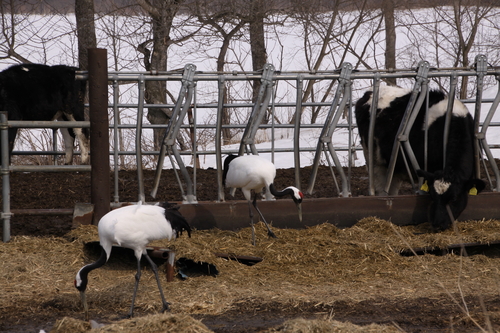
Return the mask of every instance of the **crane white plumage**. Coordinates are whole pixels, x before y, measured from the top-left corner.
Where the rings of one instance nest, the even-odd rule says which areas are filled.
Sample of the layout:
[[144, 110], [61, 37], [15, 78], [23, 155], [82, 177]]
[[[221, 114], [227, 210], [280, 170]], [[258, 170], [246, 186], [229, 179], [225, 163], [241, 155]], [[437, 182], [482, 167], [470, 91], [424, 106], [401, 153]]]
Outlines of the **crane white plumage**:
[[[250, 222], [252, 229], [252, 241], [255, 246], [255, 235], [252, 206], [252, 203], [268, 230], [268, 236], [276, 238], [276, 236], [265, 219], [263, 215], [257, 206], [257, 196], [266, 187], [265, 196], [267, 200], [272, 200], [273, 196], [280, 197], [290, 195], [297, 207], [299, 215], [299, 219], [302, 223], [302, 213], [301, 204], [303, 197], [303, 193], [297, 188], [293, 186], [289, 186], [282, 191], [277, 191], [274, 185], [274, 180], [276, 176], [276, 169], [273, 163], [262, 157], [257, 155], [246, 155], [240, 156], [229, 154], [224, 161], [223, 183], [226, 187], [235, 188], [240, 188], [249, 204], [249, 210]], [[254, 192], [253, 202], [251, 193], [252, 189]]]
[[165, 202], [154, 205], [143, 205], [140, 201], [138, 204], [126, 206], [113, 210], [103, 216], [98, 223], [98, 230], [101, 249], [101, 255], [98, 261], [84, 266], [76, 273], [75, 286], [80, 292], [86, 318], [88, 321], [88, 307], [85, 293], [87, 286], [89, 272], [104, 265], [110, 257], [113, 244], [132, 249], [137, 259], [137, 272], [135, 278], [135, 284], [130, 311], [127, 316], [132, 318], [135, 299], [141, 275], [140, 261], [142, 256], [147, 259], [155, 275], [163, 306], [162, 312], [168, 310], [169, 306], [165, 299], [159, 278], [157, 266], [147, 254], [146, 247], [149, 242], [160, 239], [176, 239], [185, 229], [191, 237], [190, 226], [178, 210], [178, 206]]

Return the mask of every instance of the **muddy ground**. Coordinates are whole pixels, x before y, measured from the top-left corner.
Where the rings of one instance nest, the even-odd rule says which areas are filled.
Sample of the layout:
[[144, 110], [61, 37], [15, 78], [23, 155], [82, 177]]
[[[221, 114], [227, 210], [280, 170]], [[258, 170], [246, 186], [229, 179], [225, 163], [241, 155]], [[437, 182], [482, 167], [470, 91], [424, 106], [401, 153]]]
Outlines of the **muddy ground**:
[[[396, 227], [389, 222], [372, 219], [342, 230], [328, 224], [301, 230], [275, 230], [279, 239], [268, 239], [261, 224], [258, 229], [257, 246], [250, 246], [249, 228], [237, 232], [221, 231], [194, 231], [191, 239], [184, 237], [174, 243], [162, 242], [160, 246], [175, 248], [179, 256], [207, 261], [217, 266], [220, 275], [194, 277], [163, 284], [174, 314], [187, 314], [199, 320], [214, 332], [244, 332], [285, 331], [282, 325], [287, 319], [298, 318], [332, 320], [364, 325], [374, 323], [408, 332], [465, 332], [498, 331], [500, 327], [500, 253], [496, 246], [489, 246], [467, 257], [455, 254], [414, 256], [406, 257], [399, 254], [401, 249], [416, 246], [441, 246], [462, 241], [489, 243], [500, 239], [500, 221], [462, 221], [458, 233], [452, 230], [439, 234], [431, 234], [427, 225]], [[0, 244], [0, 332], [37, 332], [42, 328], [48, 332], [60, 318], [69, 317], [82, 320], [83, 316], [78, 293], [73, 286], [74, 276], [80, 267], [97, 259], [98, 254], [85, 247], [86, 242], [98, 240], [95, 229], [71, 230], [71, 216], [14, 216], [11, 227], [12, 241]], [[12, 209], [31, 208], [72, 208], [76, 202], [90, 202], [90, 174], [42, 173], [26, 173], [11, 175]], [[92, 319], [105, 324], [115, 322], [128, 311], [136, 266], [131, 258], [116, 258], [100, 269], [92, 272], [88, 293]], [[162, 308], [152, 271], [145, 269], [137, 301], [136, 317], [157, 313]], [[199, 201], [216, 201], [216, 170], [199, 170], [197, 196]], [[121, 171], [120, 176], [120, 201], [137, 201], [136, 171]], [[337, 193], [328, 168], [322, 168], [312, 197], [336, 197]], [[158, 196], [158, 200], [181, 201], [179, 190], [171, 174], [164, 172]], [[250, 266], [209, 256], [215, 251], [262, 257], [263, 262]], [[352, 186], [353, 196], [366, 194], [366, 176], [364, 168], [357, 168]], [[294, 175], [291, 170], [278, 170], [277, 188], [292, 184]], [[155, 173], [145, 172], [145, 188], [148, 193]], [[309, 169], [301, 171], [304, 188], [307, 184]], [[111, 202], [114, 194], [111, 188]]]

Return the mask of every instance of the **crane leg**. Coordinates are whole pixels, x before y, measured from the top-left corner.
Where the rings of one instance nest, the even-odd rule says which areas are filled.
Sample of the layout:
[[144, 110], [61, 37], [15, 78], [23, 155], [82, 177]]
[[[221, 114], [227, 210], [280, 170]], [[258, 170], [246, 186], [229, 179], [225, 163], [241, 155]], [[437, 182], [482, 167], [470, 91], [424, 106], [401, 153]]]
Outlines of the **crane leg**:
[[250, 222], [252, 233], [252, 245], [256, 246], [255, 237], [255, 230], [253, 218], [254, 216], [252, 208], [251, 203], [252, 202], [248, 201], [249, 211]]
[[141, 274], [140, 258], [138, 258], [137, 261], [137, 272], [135, 276], [135, 285], [132, 300], [131, 306], [130, 310], [128, 314], [128, 318], [132, 318], [133, 314], [134, 305], [137, 292]]
[[158, 272], [158, 268], [157, 266], [149, 256], [150, 255], [145, 254], [144, 255], [150, 264], [153, 271], [155, 275], [158, 287], [162, 301], [163, 305], [162, 313], [169, 310], [169, 304], [165, 299], [164, 295], [159, 278]]
[[277, 237], [271, 229], [269, 225], [265, 219], [263, 215], [257, 206], [257, 194], [255, 194], [253, 202], [253, 205], [259, 214], [261, 219], [265, 224], [268, 230], [268, 236], [275, 238], [277, 238]]

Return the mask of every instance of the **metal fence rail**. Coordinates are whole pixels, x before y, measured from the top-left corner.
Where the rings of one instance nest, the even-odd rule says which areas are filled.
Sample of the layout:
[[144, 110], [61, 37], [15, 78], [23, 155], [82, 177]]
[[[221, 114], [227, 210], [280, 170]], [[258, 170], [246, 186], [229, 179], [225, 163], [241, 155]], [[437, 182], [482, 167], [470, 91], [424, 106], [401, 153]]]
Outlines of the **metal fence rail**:
[[[112, 99], [108, 107], [113, 111], [114, 121], [109, 127], [114, 133], [110, 148], [115, 176], [114, 204], [119, 204], [118, 179], [119, 157], [125, 155], [135, 156], [139, 181], [138, 200], [145, 200], [145, 191], [142, 179], [142, 159], [144, 155], [158, 156], [157, 175], [151, 195], [155, 196], [165, 157], [169, 155], [170, 167], [181, 170], [178, 178], [180, 197], [187, 203], [196, 203], [196, 167], [191, 176], [185, 166], [182, 157], [190, 157], [194, 162], [198, 156], [215, 155], [218, 178], [216, 202], [224, 201], [224, 191], [222, 187], [222, 159], [226, 153], [269, 153], [274, 154], [284, 152], [294, 154], [295, 179], [297, 187], [301, 188], [300, 177], [301, 153], [307, 152], [313, 155], [312, 171], [306, 192], [313, 192], [318, 167], [324, 160], [331, 167], [334, 182], [338, 173], [341, 183], [337, 187], [339, 196], [350, 197], [350, 172], [345, 173], [344, 168], [352, 168], [352, 155], [361, 148], [357, 139], [357, 129], [352, 120], [355, 94], [373, 86], [375, 90], [385, 80], [391, 78], [405, 79], [407, 84], [412, 86], [414, 94], [411, 107], [420, 103], [421, 93], [434, 81], [438, 81], [454, 96], [457, 79], [469, 78], [473, 82], [476, 98], [463, 101], [467, 104], [474, 104], [474, 116], [477, 128], [477, 164], [489, 162], [494, 174], [490, 179], [491, 188], [499, 192], [500, 175], [492, 151], [500, 148], [500, 143], [487, 142], [486, 135], [491, 128], [500, 126], [493, 118], [500, 102], [500, 68], [488, 66], [484, 55], [479, 55], [471, 68], [432, 68], [427, 62], [421, 62], [418, 68], [402, 69], [390, 71], [355, 71], [350, 63], [344, 63], [338, 70], [327, 72], [279, 72], [269, 63], [262, 73], [235, 72], [229, 73], [198, 72], [194, 65], [188, 64], [184, 69], [171, 72], [146, 73], [142, 72], [110, 72], [108, 77]], [[175, 104], [148, 104], [144, 102], [145, 82], [151, 80], [164, 80], [170, 85], [177, 84], [178, 96]], [[240, 82], [250, 82], [261, 79], [261, 91], [256, 102], [252, 102], [251, 89], [246, 94], [247, 98], [233, 98], [224, 104], [222, 97], [226, 94], [232, 95], [229, 88]], [[161, 151], [147, 150], [140, 146], [143, 129], [165, 128], [166, 132]], [[143, 122], [144, 109], [167, 108], [174, 110], [169, 125], [152, 125]], [[248, 122], [223, 124], [222, 113], [223, 109], [248, 110]], [[119, 131], [135, 128], [135, 149], [123, 151], [119, 150]], [[222, 145], [222, 129], [238, 130], [242, 133], [239, 148], [229, 148]], [[137, 102], [121, 103], [118, 86], [128, 83], [136, 86]], [[215, 142], [213, 148], [201, 149], [197, 144], [199, 130], [214, 130]], [[277, 130], [292, 131], [292, 146], [279, 149], [273, 145]], [[180, 150], [175, 142], [180, 130], [190, 129], [194, 140], [188, 149]], [[320, 100], [313, 98], [304, 99], [304, 85], [310, 83], [317, 85], [316, 90], [332, 91]], [[319, 132], [316, 146], [300, 146], [301, 131], [314, 129]], [[257, 130], [269, 130], [272, 139], [270, 148], [259, 149], [255, 146]], [[3, 143], [8, 126], [45, 127], [45, 122], [7, 122], [5, 118], [1, 123]], [[310, 124], [305, 121], [302, 111], [320, 107], [325, 110], [316, 123]], [[136, 124], [120, 124], [119, 111], [124, 109], [137, 110]], [[486, 80], [499, 88], [494, 99], [485, 99], [482, 95]], [[199, 110], [210, 110], [215, 113], [215, 119], [208, 122], [198, 122], [196, 115]], [[9, 189], [4, 180], [4, 207], [2, 215], [4, 222], [10, 218], [8, 206]], [[293, 123], [280, 123], [275, 121], [282, 111], [296, 114]], [[3, 175], [16, 171], [33, 171], [31, 166], [2, 166]], [[373, 175], [370, 159], [367, 160], [371, 192], [373, 194]], [[400, 145], [411, 155], [411, 147], [405, 141], [397, 141], [396, 154]], [[192, 110], [194, 117], [192, 123], [185, 119], [187, 110]], [[333, 139], [340, 133], [347, 139], [338, 144]], [[58, 122], [54, 127], [71, 127], [75, 124]], [[341, 163], [338, 152], [346, 154], [346, 161]], [[78, 79], [87, 79], [87, 73], [79, 73]], [[483, 106], [487, 103], [492, 103], [486, 114]], [[267, 114], [270, 120], [267, 124], [261, 121]], [[211, 88], [199, 87], [211, 83]], [[79, 127], [89, 126], [87, 121]], [[53, 170], [59, 166], [46, 166]], [[45, 154], [55, 154], [58, 152], [45, 152]], [[88, 166], [74, 166], [75, 170], [79, 168]], [[3, 150], [2, 159], [6, 156]]]
[[[175, 123], [169, 124], [167, 128], [180, 129], [192, 129], [194, 134], [199, 129], [212, 129], [216, 132], [214, 150], [200, 150], [196, 144], [196, 137], [191, 150], [174, 151], [175, 161], [171, 158], [171, 167], [176, 168], [175, 163], [179, 165], [182, 178], [178, 177], [181, 196], [186, 203], [196, 203], [196, 167], [191, 178], [180, 162], [179, 155], [191, 156], [193, 160], [202, 155], [215, 155], [218, 172], [218, 201], [224, 201], [224, 197], [221, 178], [223, 155], [231, 153], [271, 153], [288, 152], [294, 154], [296, 186], [300, 188], [300, 152], [308, 152], [314, 154], [313, 171], [306, 192], [312, 193], [315, 183], [315, 173], [323, 158], [332, 169], [332, 173], [337, 172], [342, 182], [338, 190], [339, 196], [350, 196], [350, 180], [343, 170], [343, 167], [352, 168], [352, 160], [350, 156], [361, 148], [356, 138], [357, 130], [353, 120], [353, 90], [363, 90], [373, 85], [377, 86], [386, 79], [396, 78], [414, 81], [413, 88], [416, 96], [421, 90], [422, 83], [427, 86], [434, 80], [440, 80], [442, 85], [451, 89], [450, 95], [454, 95], [455, 86], [452, 82], [458, 78], [471, 78], [475, 80], [477, 99], [463, 101], [468, 104], [474, 104], [475, 116], [479, 120], [482, 104], [492, 103], [485, 120], [479, 127], [481, 131], [478, 135], [482, 148], [495, 173], [492, 188], [499, 190], [499, 177], [491, 150], [498, 149], [500, 145], [486, 142], [486, 133], [488, 129], [500, 125], [491, 121], [498, 105], [499, 93], [495, 99], [485, 99], [481, 98], [485, 78], [491, 77], [498, 81], [500, 69], [486, 65], [486, 56], [476, 56], [476, 63], [470, 68], [432, 68], [425, 60], [416, 68], [387, 71], [354, 71], [349, 63], [344, 63], [339, 70], [328, 72], [279, 72], [269, 63], [262, 73], [217, 73], [195, 72], [192, 78], [193, 82], [185, 93], [193, 95], [194, 102], [189, 106], [195, 110], [212, 109], [218, 112], [214, 123], [188, 123], [184, 117], [174, 117]], [[262, 85], [260, 98], [253, 104], [250, 99], [242, 101], [233, 101], [223, 104], [221, 98], [228, 84], [239, 81], [251, 81], [260, 78]], [[274, 122], [263, 124], [261, 120], [265, 112], [275, 114], [284, 109], [293, 109], [295, 114], [301, 114], [304, 108], [322, 107], [328, 110], [316, 124], [308, 124], [300, 117], [295, 117], [296, 123], [278, 124]], [[282, 148], [256, 149], [255, 144], [255, 133], [260, 129], [269, 129], [273, 138], [277, 129], [293, 130], [293, 146]], [[187, 68], [192, 72], [192, 65], [187, 65], [184, 71], [151, 74], [119, 73], [110, 74], [110, 80], [115, 82], [125, 81], [129, 82], [143, 80], [164, 80], [168, 82], [182, 82], [184, 73]], [[304, 82], [328, 82], [335, 89], [330, 101], [302, 100]], [[223, 108], [236, 109], [247, 109], [250, 116], [247, 124], [222, 124], [221, 116]], [[221, 133], [224, 128], [237, 129], [243, 132], [238, 149], [224, 147], [221, 143]], [[192, 103], [179, 97], [176, 104], [159, 105], [149, 104], [119, 104], [116, 98], [111, 106], [115, 109], [124, 108], [180, 108], [179, 103]], [[305, 129], [318, 129], [319, 133], [316, 147], [300, 147], [300, 131]], [[217, 102], [207, 101], [197, 98], [199, 86], [203, 82], [214, 82], [213, 96], [219, 96]], [[295, 94], [288, 100], [282, 100], [278, 86], [285, 82]], [[347, 141], [341, 144], [335, 144], [333, 139], [339, 130], [347, 131]], [[161, 125], [140, 124], [139, 120], [137, 127], [142, 129], [163, 127]], [[338, 157], [338, 151], [348, 154], [347, 162], [342, 164]], [[131, 125], [118, 125], [114, 124], [115, 134], [121, 129], [134, 127]], [[134, 151], [114, 151], [115, 156], [135, 154]], [[159, 151], [141, 151], [142, 154], [160, 155]], [[138, 199], [144, 198], [144, 190], [139, 188]], [[171, 135], [168, 140], [170, 148], [174, 147]], [[410, 148], [407, 143], [401, 142], [406, 149]], [[145, 89], [143, 85], [138, 85], [139, 89]], [[152, 196], [157, 192], [153, 189]], [[162, 171], [157, 170], [157, 176]]]

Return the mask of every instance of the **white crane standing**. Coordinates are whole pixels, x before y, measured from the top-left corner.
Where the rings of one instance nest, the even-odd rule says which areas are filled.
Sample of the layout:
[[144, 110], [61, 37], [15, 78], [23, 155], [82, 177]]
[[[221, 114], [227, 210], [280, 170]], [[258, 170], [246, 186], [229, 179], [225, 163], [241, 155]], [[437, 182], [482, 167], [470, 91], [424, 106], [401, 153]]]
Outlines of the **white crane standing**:
[[[270, 200], [274, 197], [282, 197], [290, 194], [297, 207], [299, 214], [299, 219], [302, 223], [302, 213], [301, 204], [303, 197], [302, 192], [294, 186], [290, 186], [281, 191], [276, 190], [273, 183], [276, 175], [276, 169], [273, 163], [257, 155], [246, 155], [240, 156], [229, 154], [224, 161], [223, 183], [226, 187], [235, 188], [240, 188], [248, 202], [249, 208], [250, 223], [252, 228], [252, 242], [255, 246], [255, 232], [253, 218], [252, 203], [267, 228], [269, 236], [276, 238], [276, 236], [265, 219], [263, 215], [257, 206], [257, 196], [265, 186], [266, 189], [266, 200]], [[254, 197], [252, 202], [251, 191], [254, 190]]]
[[113, 244], [132, 249], [137, 259], [137, 272], [135, 276], [135, 284], [130, 311], [127, 316], [132, 318], [135, 299], [141, 275], [140, 259], [143, 255], [148, 261], [155, 275], [163, 304], [163, 311], [169, 310], [169, 305], [165, 299], [159, 279], [157, 266], [147, 254], [146, 247], [149, 242], [160, 239], [174, 239], [186, 229], [190, 238], [191, 229], [188, 223], [178, 210], [177, 206], [166, 202], [155, 205], [144, 205], [140, 202], [135, 205], [125, 206], [111, 211], [101, 218], [98, 225], [99, 238], [102, 249], [100, 258], [96, 262], [86, 265], [79, 270], [75, 279], [75, 286], [80, 292], [86, 320], [88, 320], [88, 307], [85, 293], [87, 286], [89, 272], [104, 265], [110, 257]]

